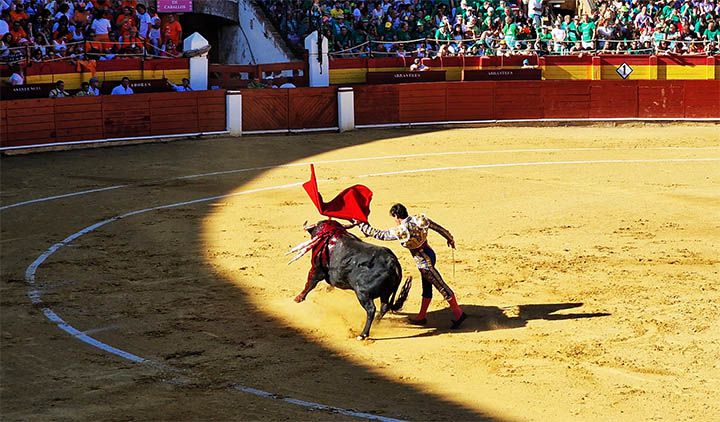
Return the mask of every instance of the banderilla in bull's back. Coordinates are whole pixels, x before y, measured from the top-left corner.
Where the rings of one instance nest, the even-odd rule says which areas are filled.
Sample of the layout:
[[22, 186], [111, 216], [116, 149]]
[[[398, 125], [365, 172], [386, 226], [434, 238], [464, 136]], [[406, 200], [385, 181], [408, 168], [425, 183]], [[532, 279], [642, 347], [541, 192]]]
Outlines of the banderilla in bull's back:
[[312, 291], [322, 279], [334, 287], [354, 291], [361, 305], [368, 312], [364, 328], [357, 340], [368, 339], [376, 308], [374, 300], [380, 297], [381, 304], [378, 321], [389, 311], [397, 311], [401, 309], [409, 294], [412, 278], [408, 277], [398, 295], [398, 291], [402, 277], [402, 270], [398, 259], [390, 249], [364, 242], [347, 231], [347, 227], [334, 220], [324, 220], [312, 225], [303, 227], [310, 234], [311, 239], [293, 248], [290, 253], [296, 253], [290, 264], [312, 250], [311, 268], [303, 291], [295, 297], [295, 302], [303, 302], [310, 291]]

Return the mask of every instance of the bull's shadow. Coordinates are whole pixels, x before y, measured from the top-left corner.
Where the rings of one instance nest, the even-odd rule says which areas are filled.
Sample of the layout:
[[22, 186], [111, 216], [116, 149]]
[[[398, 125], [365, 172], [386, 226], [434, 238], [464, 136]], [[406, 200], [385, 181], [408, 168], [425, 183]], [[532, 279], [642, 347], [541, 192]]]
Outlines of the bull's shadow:
[[[373, 338], [375, 340], [385, 340], [427, 337], [450, 333], [475, 332], [489, 331], [503, 329], [512, 329], [525, 327], [530, 320], [561, 320], [591, 318], [608, 316], [612, 314], [603, 312], [585, 313], [555, 314], [555, 312], [567, 309], [580, 308], [584, 303], [550, 303], [546, 304], [528, 304], [506, 307], [460, 304], [468, 317], [460, 328], [454, 330], [450, 328], [452, 314], [449, 309], [444, 309], [428, 312], [427, 317], [427, 325], [416, 328], [422, 332], [414, 335], [393, 337]], [[399, 315], [408, 316], [415, 315], [411, 313], [399, 313]]]

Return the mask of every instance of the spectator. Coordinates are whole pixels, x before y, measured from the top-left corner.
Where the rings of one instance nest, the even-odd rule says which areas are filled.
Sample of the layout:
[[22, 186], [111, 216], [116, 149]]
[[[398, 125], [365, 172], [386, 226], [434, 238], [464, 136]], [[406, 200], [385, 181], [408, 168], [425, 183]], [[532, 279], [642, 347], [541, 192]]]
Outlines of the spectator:
[[75, 95], [76, 97], [91, 96], [95, 96], [95, 93], [91, 90], [90, 85], [88, 82], [81, 82], [81, 88], [79, 92]]
[[[159, 55], [162, 24], [153, 7], [147, 7], [136, 0], [0, 0], [0, 58], [4, 62], [14, 62], [22, 60], [31, 60], [35, 61], [73, 59], [107, 59], [114, 58], [116, 54], [144, 56], [143, 48], [152, 48], [151, 35], [155, 35], [152, 56]], [[169, 19], [169, 33], [174, 36], [173, 43], [166, 46], [167, 56], [175, 57], [180, 46], [182, 34], [179, 24], [174, 17]], [[4, 38], [6, 33], [12, 34], [8, 40]], [[158, 34], [150, 34], [154, 29]]]
[[24, 85], [25, 81], [24, 74], [21, 66], [17, 64], [13, 64], [11, 67], [12, 73], [7, 82], [8, 85], [15, 86], [19, 86]]
[[150, 26], [148, 30], [148, 34], [149, 44], [153, 55], [159, 55], [160, 51], [161, 37], [161, 20], [157, 14], [154, 7], [148, 7], [148, 13], [150, 16]]
[[10, 31], [10, 27], [8, 23], [9, 19], [9, 13], [5, 10], [4, 9], [0, 15], [0, 38], [1, 38]]
[[70, 94], [66, 91], [64, 89], [64, 81], [60, 80], [56, 82], [55, 88], [51, 90], [49, 94], [49, 98], [61, 98], [70, 97]]
[[[593, 9], [581, 17], [559, 16], [546, 36], [541, 29], [544, 20], [549, 18], [541, 0], [506, 1], [496, 0], [406, 0], [344, 1], [316, 0], [310, 1], [260, 0], [268, 16], [275, 20], [281, 32], [286, 35], [292, 44], [299, 45], [309, 32], [320, 29], [328, 39], [332, 51], [345, 51], [339, 57], [372, 55], [379, 56], [493, 54], [500, 46], [499, 40], [506, 40], [501, 54], [545, 53], [566, 54], [570, 51], [625, 51], [634, 40], [644, 46], [646, 40], [651, 40], [650, 53], [664, 40], [672, 47], [678, 42], [689, 46], [694, 40], [703, 42], [685, 50], [707, 52], [711, 40], [715, 49], [720, 36], [715, 28], [705, 34], [710, 22], [717, 28], [719, 7], [716, 0], [637, 1], [599, 0]], [[582, 42], [578, 48], [574, 46], [577, 40]]]
[[136, 8], [138, 27], [138, 35], [144, 42], [148, 40], [150, 30], [153, 22], [153, 18], [151, 16], [147, 11], [146, 6], [142, 4], [138, 4]]
[[268, 88], [268, 85], [265, 84], [261, 82], [259, 76], [255, 75], [252, 80], [248, 85], [247, 87], [251, 89], [261, 89]]
[[294, 80], [292, 76], [291, 76], [286, 79], [286, 82], [279, 86], [280, 89], [289, 89], [296, 88], [296, 85], [292, 82], [294, 82]]
[[168, 49], [167, 44], [172, 41], [172, 47], [180, 45], [182, 37], [182, 28], [179, 22], [178, 22], [175, 14], [169, 14], [168, 17], [168, 21], [163, 25], [162, 34], [162, 40], [165, 45], [166, 43], [166, 50]]
[[188, 78], [183, 78], [182, 81], [181, 85], [176, 85], [169, 81], [168, 82], [171, 87], [177, 92], [188, 92], [193, 91], [192, 87], [190, 86], [190, 82]]
[[430, 69], [429, 67], [423, 64], [420, 58], [416, 58], [413, 63], [410, 67], [410, 71], [429, 71]]
[[123, 77], [121, 81], [121, 84], [117, 86], [112, 90], [111, 95], [130, 95], [134, 94], [134, 92], [130, 86], [130, 81], [128, 77]]
[[99, 82], [98, 78], [94, 77], [92, 77], [89, 81], [89, 88], [91, 92], [92, 92], [94, 96], [100, 96]]

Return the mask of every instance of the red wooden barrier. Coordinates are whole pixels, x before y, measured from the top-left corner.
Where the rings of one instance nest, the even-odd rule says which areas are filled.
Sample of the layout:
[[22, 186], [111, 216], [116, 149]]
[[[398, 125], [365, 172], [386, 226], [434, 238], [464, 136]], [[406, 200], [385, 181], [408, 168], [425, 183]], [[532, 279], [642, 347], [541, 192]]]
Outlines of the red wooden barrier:
[[81, 97], [58, 99], [42, 99], [7, 101], [0, 102], [0, 147], [13, 147], [29, 145], [48, 145], [58, 143], [89, 140], [101, 140], [110, 138], [141, 137], [157, 135], [223, 131], [226, 126], [225, 91], [199, 91], [186, 93], [141, 94], [126, 96]]
[[593, 81], [590, 87], [590, 118], [632, 117], [637, 117], [638, 100], [637, 93], [637, 82], [633, 81]]
[[704, 118], [717, 117], [720, 109], [720, 84], [716, 81], [684, 81], [685, 88], [684, 95], [685, 117], [692, 118]]
[[651, 117], [662, 118], [685, 117], [684, 96], [684, 81], [664, 81], [660, 82], [646, 81], [639, 81], [638, 86], [638, 116], [642, 118], [647, 118]]
[[544, 114], [544, 118], [589, 118], [591, 106], [591, 87], [589, 81], [546, 81], [542, 86], [542, 94]]
[[358, 125], [395, 123], [400, 122], [399, 85], [368, 85], [355, 88], [354, 96], [355, 122]]
[[337, 98], [336, 87], [324, 88], [267, 89], [248, 89], [242, 91], [243, 102], [242, 121], [244, 131], [277, 130], [338, 127], [337, 110]]
[[447, 120], [454, 121], [482, 120], [493, 119], [495, 115], [495, 82], [489, 82], [475, 83], [470, 82], [462, 84], [450, 83], [446, 83], [447, 95], [446, 105], [447, 113]]
[[307, 88], [290, 89], [288, 91], [289, 129], [319, 128], [338, 127], [338, 118], [337, 95], [336, 88], [319, 88], [315, 89]]
[[511, 81], [507, 82], [450, 82], [444, 83], [355, 86], [356, 125], [396, 123], [528, 119], [550, 119], [661, 118], [720, 118], [720, 81]]

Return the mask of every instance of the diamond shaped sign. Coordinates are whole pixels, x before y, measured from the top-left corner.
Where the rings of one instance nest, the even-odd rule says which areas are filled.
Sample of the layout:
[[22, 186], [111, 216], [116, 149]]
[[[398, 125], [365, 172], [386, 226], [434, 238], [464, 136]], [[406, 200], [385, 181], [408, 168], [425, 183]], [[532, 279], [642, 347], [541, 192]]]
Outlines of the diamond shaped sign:
[[623, 63], [623, 64], [619, 66], [616, 70], [616, 71], [623, 79], [627, 79], [633, 71], [633, 70], [627, 63]]

